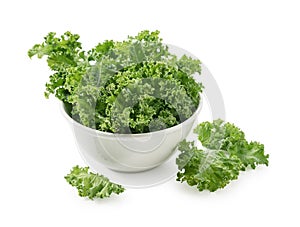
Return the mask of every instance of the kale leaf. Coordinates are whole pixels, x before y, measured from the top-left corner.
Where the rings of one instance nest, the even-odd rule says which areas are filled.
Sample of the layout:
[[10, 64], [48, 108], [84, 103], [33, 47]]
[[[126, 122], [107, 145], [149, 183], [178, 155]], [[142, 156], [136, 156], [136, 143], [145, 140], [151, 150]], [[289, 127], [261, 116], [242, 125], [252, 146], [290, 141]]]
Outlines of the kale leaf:
[[203, 149], [198, 149], [193, 142], [189, 142], [185, 140], [180, 143], [178, 148], [181, 152], [176, 160], [179, 171], [177, 174], [177, 181], [185, 181], [191, 186], [196, 186], [199, 191], [208, 190], [213, 192], [221, 188], [223, 188], [233, 180], [237, 179], [240, 171], [244, 171], [248, 167], [255, 169], [257, 165], [261, 164], [268, 165], [268, 161], [269, 155], [264, 153], [264, 145], [258, 142], [248, 142], [245, 138], [245, 134], [237, 127], [231, 123], [225, 123], [223, 120], [219, 119], [212, 122], [204, 122], [200, 124], [194, 129], [194, 133], [198, 134], [198, 140], [202, 143]]
[[95, 174], [91, 172], [88, 171], [90, 167], [83, 167], [75, 166], [68, 175], [65, 176], [66, 181], [73, 186], [77, 188], [79, 196], [84, 197], [88, 197], [89, 199], [98, 198], [104, 198], [109, 197], [113, 193], [118, 194], [123, 193], [125, 189], [120, 185], [110, 182], [108, 178], [104, 177], [103, 175]]

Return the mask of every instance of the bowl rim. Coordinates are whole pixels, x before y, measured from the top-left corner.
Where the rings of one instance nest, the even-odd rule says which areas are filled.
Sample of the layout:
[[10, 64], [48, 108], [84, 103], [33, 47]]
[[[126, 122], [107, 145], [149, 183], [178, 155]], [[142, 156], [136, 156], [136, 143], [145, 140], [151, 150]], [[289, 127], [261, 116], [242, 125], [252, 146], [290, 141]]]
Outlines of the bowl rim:
[[84, 130], [95, 135], [108, 136], [129, 137], [149, 136], [155, 134], [161, 133], [164, 132], [169, 133], [175, 131], [179, 128], [185, 125], [191, 123], [189, 122], [197, 116], [200, 112], [202, 108], [203, 104], [203, 97], [201, 93], [199, 93], [199, 103], [197, 108], [191, 116], [184, 121], [179, 124], [176, 125], [165, 129], [152, 132], [140, 133], [133, 134], [117, 133], [108, 132], [102, 131], [88, 127], [78, 122], [71, 117], [66, 111], [65, 106], [63, 102], [61, 102], [60, 107], [62, 114], [69, 122], [78, 126]]

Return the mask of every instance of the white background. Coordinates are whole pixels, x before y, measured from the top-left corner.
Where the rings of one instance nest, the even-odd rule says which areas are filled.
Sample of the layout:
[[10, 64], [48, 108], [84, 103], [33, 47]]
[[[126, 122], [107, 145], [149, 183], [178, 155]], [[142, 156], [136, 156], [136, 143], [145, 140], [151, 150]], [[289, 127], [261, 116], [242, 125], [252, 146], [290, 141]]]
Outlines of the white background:
[[[274, 1], [255, 0], [201, 1], [75, 1], [16, 1], [12, 0], [0, 2], [0, 21], [1, 25], [0, 46], [0, 104], [1, 137], [0, 176], [0, 226], [163, 226], [233, 226], [299, 226], [299, 157], [299, 124], [300, 28], [300, 8], [296, 0]], [[129, 189], [124, 193], [106, 200], [92, 201], [79, 197], [74, 189], [67, 184], [63, 177], [74, 164], [84, 165], [78, 153], [70, 127], [60, 113], [57, 100], [53, 98], [47, 100], [43, 98], [44, 85], [50, 73], [45, 62], [37, 59], [31, 60], [27, 57], [27, 51], [33, 44], [41, 42], [43, 37], [50, 31], [55, 31], [60, 34], [67, 30], [80, 34], [84, 48], [88, 49], [105, 39], [123, 39], [144, 29], [160, 30], [165, 42], [184, 48], [200, 58], [208, 67], [218, 82], [226, 105], [227, 120], [233, 122], [244, 130], [249, 139], [258, 140], [264, 143], [266, 152], [270, 154], [270, 166], [240, 174], [239, 180], [233, 182], [227, 187], [214, 193], [201, 192], [172, 180], [162, 185], [145, 189]]]

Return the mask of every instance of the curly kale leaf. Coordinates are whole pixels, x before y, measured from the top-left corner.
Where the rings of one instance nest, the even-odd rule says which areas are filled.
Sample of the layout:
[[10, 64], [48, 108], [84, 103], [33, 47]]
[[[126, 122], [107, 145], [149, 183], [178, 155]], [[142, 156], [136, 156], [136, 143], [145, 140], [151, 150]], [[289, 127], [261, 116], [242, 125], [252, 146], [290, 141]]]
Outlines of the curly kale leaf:
[[198, 134], [198, 138], [204, 147], [211, 149], [223, 150], [228, 152], [232, 155], [236, 155], [242, 162], [245, 168], [249, 166], [254, 169], [258, 164], [263, 164], [268, 166], [268, 159], [269, 155], [264, 153], [264, 145], [258, 142], [249, 142], [245, 139], [245, 135], [243, 131], [242, 131], [232, 123], [225, 123], [223, 120], [219, 119], [212, 122], [204, 122], [200, 124], [194, 129], [194, 133]]
[[212, 122], [204, 122], [200, 124], [194, 129], [194, 133], [198, 134], [198, 138], [204, 148], [203, 150], [197, 148], [194, 144], [194, 142], [188, 142], [185, 140], [180, 143], [178, 148], [181, 152], [176, 161], [179, 171], [177, 175], [177, 180], [182, 182], [185, 181], [192, 186], [196, 185], [199, 191], [205, 190], [214, 191], [218, 189], [223, 188], [231, 181], [237, 179], [240, 171], [244, 171], [249, 166], [254, 169], [260, 164], [268, 165], [268, 161], [269, 155], [264, 153], [264, 145], [257, 142], [248, 142], [245, 138], [245, 134], [237, 127], [230, 123], [226, 123], [222, 120], [219, 119]]
[[78, 85], [81, 80], [82, 75], [86, 72], [89, 65], [86, 54], [82, 49], [81, 43], [78, 41], [79, 35], [66, 32], [62, 35], [60, 37], [56, 37], [56, 33], [51, 32], [44, 38], [44, 42], [35, 45], [28, 51], [28, 55], [30, 58], [36, 55], [38, 58], [42, 58], [43, 56], [47, 56], [48, 67], [56, 73], [50, 76], [50, 80], [46, 85], [45, 97], [48, 98], [50, 94], [54, 94], [59, 99], [65, 102], [68, 102], [68, 97], [74, 90]]
[[206, 151], [199, 149], [194, 145], [194, 142], [188, 142], [184, 140], [184, 141], [180, 143], [179, 148], [181, 152], [176, 161], [177, 164], [180, 171], [177, 174], [177, 181], [185, 181], [191, 186], [196, 186], [199, 191], [208, 190], [212, 192], [218, 189], [223, 188], [233, 180], [237, 179], [242, 165], [241, 161], [235, 156], [230, 157], [226, 152], [222, 151], [218, 152]]
[[90, 199], [111, 197], [109, 196], [113, 193], [118, 194], [123, 193], [125, 189], [120, 185], [110, 182], [108, 178], [107, 178], [102, 175], [92, 173], [88, 171], [90, 169], [87, 167], [83, 167], [75, 166], [68, 175], [65, 176], [66, 181], [73, 186], [77, 188], [79, 196], [83, 197], [87, 197]]

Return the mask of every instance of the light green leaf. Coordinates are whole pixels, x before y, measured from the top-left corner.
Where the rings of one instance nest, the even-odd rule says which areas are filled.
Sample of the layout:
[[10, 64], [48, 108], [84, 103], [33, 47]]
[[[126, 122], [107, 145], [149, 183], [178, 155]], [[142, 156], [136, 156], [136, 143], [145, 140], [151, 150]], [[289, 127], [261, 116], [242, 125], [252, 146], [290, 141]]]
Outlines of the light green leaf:
[[110, 182], [108, 178], [107, 178], [102, 175], [92, 173], [88, 171], [90, 169], [87, 167], [83, 167], [75, 166], [68, 175], [65, 176], [66, 181], [73, 186], [77, 188], [78, 192], [78, 194], [82, 197], [88, 197], [89, 199], [110, 197], [112, 193], [118, 194], [123, 193], [125, 189], [120, 185]]

